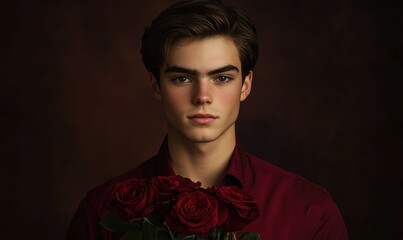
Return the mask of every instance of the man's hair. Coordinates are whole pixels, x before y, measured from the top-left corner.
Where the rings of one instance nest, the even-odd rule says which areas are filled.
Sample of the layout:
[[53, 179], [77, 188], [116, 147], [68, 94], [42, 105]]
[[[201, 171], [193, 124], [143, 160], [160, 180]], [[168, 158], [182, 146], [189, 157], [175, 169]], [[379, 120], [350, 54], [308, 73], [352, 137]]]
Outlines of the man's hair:
[[157, 18], [153, 20], [151, 26], [145, 29], [142, 39], [141, 53], [143, 62], [148, 71], [152, 73], [159, 83], [160, 76], [160, 69], [165, 62], [167, 54], [171, 46], [183, 40], [198, 40], [215, 36], [222, 36], [227, 37], [233, 41], [237, 48], [239, 53], [241, 63], [242, 80], [253, 69], [257, 60], [258, 52], [258, 47], [256, 29], [249, 17], [242, 11], [231, 6], [225, 4], [218, 0], [192, 0], [188, 1], [182, 1], [174, 4], [165, 10], [161, 12]]

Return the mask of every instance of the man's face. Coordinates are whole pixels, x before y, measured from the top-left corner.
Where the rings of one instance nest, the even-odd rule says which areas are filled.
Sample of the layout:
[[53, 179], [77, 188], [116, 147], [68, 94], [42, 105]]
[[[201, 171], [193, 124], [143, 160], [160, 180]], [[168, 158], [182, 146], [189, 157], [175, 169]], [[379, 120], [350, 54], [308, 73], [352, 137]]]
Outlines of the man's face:
[[235, 137], [235, 122], [239, 112], [240, 102], [246, 99], [251, 89], [252, 71], [248, 74], [243, 84], [242, 82], [241, 63], [237, 48], [233, 42], [227, 38], [221, 37], [206, 38], [206, 39], [183, 42], [174, 45], [168, 53], [166, 63], [162, 66], [159, 87], [154, 79], [152, 83], [156, 98], [160, 100], [168, 125], [168, 135], [174, 135], [190, 142], [211, 142], [224, 137]]

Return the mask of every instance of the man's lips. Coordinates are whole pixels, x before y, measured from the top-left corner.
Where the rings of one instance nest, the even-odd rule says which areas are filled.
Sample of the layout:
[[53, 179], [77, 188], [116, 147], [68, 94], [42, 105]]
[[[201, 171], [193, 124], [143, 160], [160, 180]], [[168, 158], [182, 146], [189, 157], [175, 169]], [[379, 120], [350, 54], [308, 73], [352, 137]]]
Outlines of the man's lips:
[[189, 119], [193, 122], [200, 125], [204, 125], [212, 123], [214, 120], [218, 118], [219, 117], [209, 114], [196, 114], [188, 116], [188, 120]]

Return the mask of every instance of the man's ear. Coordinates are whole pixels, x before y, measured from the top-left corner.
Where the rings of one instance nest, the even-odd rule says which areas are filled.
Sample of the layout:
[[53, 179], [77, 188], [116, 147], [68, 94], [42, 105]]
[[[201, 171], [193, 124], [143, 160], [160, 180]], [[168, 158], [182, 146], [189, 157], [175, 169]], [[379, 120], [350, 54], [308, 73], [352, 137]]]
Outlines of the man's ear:
[[251, 70], [246, 76], [243, 83], [241, 90], [241, 92], [240, 101], [244, 101], [247, 98], [251, 91], [252, 85], [253, 73]]
[[160, 100], [161, 100], [161, 96], [160, 87], [158, 82], [154, 75], [151, 73], [149, 73], [149, 75], [150, 83], [153, 94], [155, 98], [155, 99]]

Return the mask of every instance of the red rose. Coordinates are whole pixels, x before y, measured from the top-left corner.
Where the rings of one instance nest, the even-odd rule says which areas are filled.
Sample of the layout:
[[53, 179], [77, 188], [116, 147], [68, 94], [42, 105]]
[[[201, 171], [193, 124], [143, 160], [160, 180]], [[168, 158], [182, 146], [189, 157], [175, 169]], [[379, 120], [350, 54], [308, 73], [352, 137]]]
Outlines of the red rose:
[[195, 183], [188, 178], [184, 178], [178, 175], [174, 175], [170, 176], [159, 176], [153, 179], [154, 183], [158, 190], [159, 204], [156, 210], [159, 214], [166, 215], [170, 212], [170, 206], [171, 202], [176, 201], [179, 193], [197, 190], [200, 188], [201, 184], [200, 182]]
[[188, 178], [184, 178], [178, 175], [175, 175], [171, 176], [159, 176], [157, 177], [153, 180], [155, 185], [158, 189], [158, 194], [160, 197], [160, 203], [166, 203], [164, 202], [169, 201], [173, 198], [172, 197], [181, 192], [186, 192], [196, 190], [200, 188], [201, 184], [200, 182], [195, 183], [189, 179]]
[[228, 214], [226, 206], [220, 206], [220, 203], [216, 197], [204, 191], [199, 190], [179, 195], [178, 201], [174, 204], [171, 212], [166, 219], [166, 223], [173, 231], [187, 235], [195, 235], [203, 237], [213, 228], [215, 228], [223, 224], [227, 218]]
[[136, 179], [132, 178], [118, 183], [115, 187], [113, 191], [112, 197], [119, 208], [123, 210], [130, 221], [137, 221], [150, 214], [154, 209], [158, 202], [157, 189], [152, 183], [152, 182], [145, 179]]
[[256, 204], [251, 196], [244, 191], [238, 187], [234, 186], [223, 186], [216, 189], [216, 194], [221, 201], [227, 203], [228, 209], [229, 214], [228, 219], [223, 226], [226, 231], [231, 232], [235, 232], [242, 229], [251, 222], [260, 217], [260, 214]]
[[179, 182], [179, 184], [175, 190], [176, 192], [180, 193], [184, 192], [188, 192], [196, 190], [200, 188], [201, 187], [201, 183], [199, 182], [193, 182], [191, 179], [182, 177], [178, 175], [174, 175], [176, 176], [171, 176], [171, 178]]

